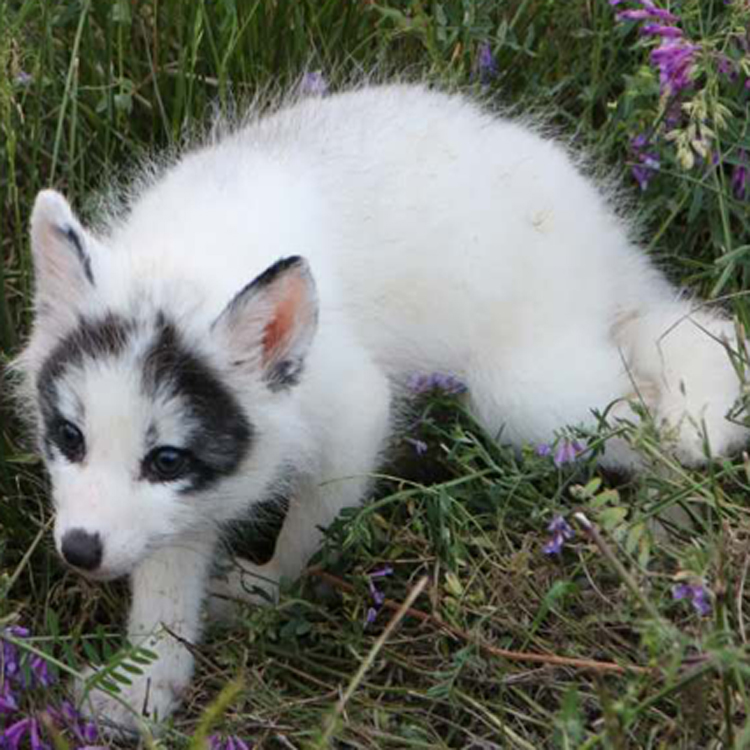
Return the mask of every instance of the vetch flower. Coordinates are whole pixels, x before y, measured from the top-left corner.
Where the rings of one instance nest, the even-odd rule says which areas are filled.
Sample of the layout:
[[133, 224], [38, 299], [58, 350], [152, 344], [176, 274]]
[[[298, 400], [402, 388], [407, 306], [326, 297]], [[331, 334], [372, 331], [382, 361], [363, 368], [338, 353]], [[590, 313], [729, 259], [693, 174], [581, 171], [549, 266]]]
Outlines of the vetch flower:
[[575, 461], [584, 450], [584, 448], [581, 443], [575, 440], [571, 441], [563, 438], [558, 444], [553, 457], [554, 464], [558, 467], [571, 462]]
[[631, 140], [631, 149], [633, 157], [638, 162], [630, 169], [633, 175], [642, 191], [646, 190], [653, 176], [660, 169], [660, 162], [658, 154], [653, 149], [646, 136], [640, 135]]
[[329, 88], [328, 82], [321, 71], [312, 71], [303, 75], [300, 84], [300, 91], [303, 95], [318, 96], [323, 96], [328, 92]]
[[651, 24], [644, 24], [639, 30], [639, 34], [646, 36], [658, 36], [664, 38], [671, 38], [671, 39], [684, 37], [683, 31], [677, 27], [659, 24], [649, 23]]
[[428, 447], [427, 443], [421, 440], [408, 437], [404, 439], [413, 446], [416, 453], [420, 456], [424, 455], [427, 451]]
[[727, 77], [732, 81], [736, 80], [738, 76], [738, 72], [737, 67], [733, 60], [724, 54], [719, 54], [717, 61], [717, 67], [719, 74]]
[[661, 20], [675, 22], [679, 19], [674, 14], [667, 10], [656, 7], [654, 3], [650, 0], [642, 0], [641, 4], [650, 15], [650, 17]]
[[673, 587], [672, 594], [674, 600], [689, 600], [695, 610], [702, 616], [710, 615], [711, 609], [710, 594], [707, 588], [700, 584], [692, 584], [682, 583]]
[[479, 74], [479, 78], [482, 83], [487, 83], [498, 74], [498, 66], [493, 54], [492, 49], [489, 43], [485, 42], [480, 44], [478, 48], [477, 61], [477, 69]]
[[28, 629], [18, 626], [12, 626], [5, 629], [0, 635], [2, 642], [2, 654], [0, 655], [2, 671], [2, 677], [8, 679], [16, 679], [20, 674], [20, 658], [18, 648], [12, 643], [5, 638], [9, 636], [17, 639], [27, 637], [29, 633]]
[[76, 750], [84, 750], [84, 746], [90, 750], [94, 750], [95, 744], [99, 739], [97, 726], [92, 722], [86, 721], [70, 701], [63, 700], [58, 708], [48, 707], [45, 712], [55, 725], [62, 729], [66, 729], [75, 737], [77, 741], [83, 743], [83, 747], [80, 747]]
[[18, 86], [24, 88], [30, 86], [33, 81], [33, 76], [25, 71], [19, 71], [14, 78], [14, 83]]
[[10, 681], [6, 678], [2, 678], [2, 684], [0, 687], [0, 714], [10, 714], [15, 713], [18, 709], [18, 702], [11, 688]]
[[29, 663], [32, 675], [32, 682], [47, 688], [55, 682], [55, 677], [50, 671], [47, 661], [39, 655], [34, 654], [29, 658]]
[[748, 194], [748, 190], [750, 179], [750, 163], [747, 152], [741, 150], [740, 159], [741, 163], [734, 166], [731, 178], [731, 187], [733, 195], [740, 200], [745, 200]]
[[214, 734], [208, 737], [209, 746], [209, 750], [251, 750], [252, 745], [247, 744], [245, 741], [236, 736], [228, 736], [223, 738], [219, 735]]
[[377, 570], [370, 573], [369, 576], [370, 579], [385, 577], [392, 575], [394, 571], [391, 566], [385, 566], [382, 568]]
[[48, 706], [40, 712], [32, 714], [22, 705], [23, 692], [30, 689], [48, 688], [56, 679], [43, 655], [23, 653], [9, 638], [27, 638], [30, 631], [16, 626], [0, 631], [1, 649], [0, 656], [0, 716], [5, 715], [0, 732], [0, 750], [51, 750], [51, 745], [43, 740], [46, 724], [50, 722], [69, 735], [70, 739], [76, 741], [75, 750], [105, 750], [102, 746], [94, 745], [99, 739], [96, 727], [92, 722], [85, 722], [70, 701], [62, 701], [59, 707]]
[[659, 72], [661, 90], [663, 94], [676, 95], [689, 86], [692, 81], [692, 74], [696, 54], [701, 49], [699, 45], [690, 43], [683, 40], [670, 40], [665, 42], [651, 52], [651, 59]]
[[647, 10], [641, 9], [636, 10], [627, 10], [617, 13], [616, 18], [617, 21], [636, 21], [650, 20], [652, 17]]
[[28, 746], [32, 750], [51, 750], [51, 746], [41, 740], [39, 728], [39, 721], [35, 718], [25, 718], [16, 722], [0, 733], [0, 746], [5, 750], [21, 750], [23, 738], [28, 736], [29, 741]]
[[557, 515], [548, 526], [548, 531], [552, 534], [552, 538], [543, 546], [543, 552], [547, 555], [560, 554], [566, 541], [572, 539], [574, 535], [574, 531], [565, 519], [561, 515]]
[[368, 608], [365, 620], [366, 625], [372, 624], [375, 620], [385, 600], [385, 596], [383, 592], [378, 589], [373, 580], [393, 575], [393, 568], [389, 566], [385, 566], [373, 572], [368, 575], [368, 588], [374, 604]]

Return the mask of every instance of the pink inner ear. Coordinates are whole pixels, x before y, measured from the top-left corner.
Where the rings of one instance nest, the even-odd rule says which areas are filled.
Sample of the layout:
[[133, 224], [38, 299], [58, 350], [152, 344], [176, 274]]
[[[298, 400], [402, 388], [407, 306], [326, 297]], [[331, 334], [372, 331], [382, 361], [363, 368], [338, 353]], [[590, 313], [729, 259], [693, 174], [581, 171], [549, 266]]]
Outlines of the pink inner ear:
[[300, 312], [305, 303], [306, 289], [305, 281], [297, 275], [285, 281], [280, 298], [274, 308], [273, 316], [264, 329], [263, 338], [263, 359], [264, 365], [284, 354], [292, 341]]

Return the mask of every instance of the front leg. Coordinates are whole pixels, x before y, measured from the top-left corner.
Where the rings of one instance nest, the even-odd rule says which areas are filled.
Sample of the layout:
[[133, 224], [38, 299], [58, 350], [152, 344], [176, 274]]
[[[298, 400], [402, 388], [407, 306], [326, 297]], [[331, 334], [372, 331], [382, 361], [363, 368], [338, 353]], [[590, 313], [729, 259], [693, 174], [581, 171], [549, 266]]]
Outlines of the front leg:
[[307, 477], [299, 482], [289, 502], [289, 508], [277, 540], [274, 555], [270, 561], [260, 566], [243, 558], [235, 557], [225, 567], [223, 573], [210, 582], [208, 607], [209, 617], [221, 622], [234, 623], [240, 614], [235, 604], [240, 602], [248, 604], [266, 604], [277, 600], [281, 578], [296, 580], [303, 571], [308, 561], [320, 547], [326, 529], [335, 519], [342, 509], [359, 505], [365, 495], [374, 465], [360, 476], [346, 476], [342, 479], [323, 481]]
[[180, 544], [159, 550], [141, 563], [131, 576], [132, 600], [128, 626], [128, 637], [131, 645], [144, 647], [157, 654], [157, 658], [143, 668], [141, 675], [127, 675], [133, 682], [128, 686], [121, 686], [117, 697], [87, 680], [81, 687], [84, 712], [99, 719], [103, 725], [131, 731], [138, 728], [140, 716], [161, 722], [172, 713], [190, 682], [194, 664], [193, 656], [185, 644], [195, 643], [200, 636], [201, 608], [216, 538], [212, 537], [186, 540]]

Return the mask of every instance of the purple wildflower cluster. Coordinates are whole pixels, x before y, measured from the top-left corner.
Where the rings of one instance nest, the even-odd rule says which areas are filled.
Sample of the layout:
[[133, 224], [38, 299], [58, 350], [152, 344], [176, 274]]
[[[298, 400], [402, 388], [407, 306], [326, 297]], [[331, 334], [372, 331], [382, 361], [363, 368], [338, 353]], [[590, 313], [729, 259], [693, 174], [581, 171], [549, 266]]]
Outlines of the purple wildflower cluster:
[[20, 750], [25, 747], [34, 750], [51, 750], [51, 745], [43, 739], [45, 724], [50, 724], [61, 732], [66, 732], [71, 740], [75, 740], [77, 750], [105, 750], [100, 746], [95, 745], [98, 739], [97, 729], [93, 723], [84, 721], [70, 701], [62, 701], [59, 707], [48, 706], [32, 715], [22, 709], [23, 696], [34, 690], [47, 688], [54, 684], [56, 678], [51, 672], [46, 661], [38, 655], [22, 653], [12, 640], [27, 638], [30, 632], [24, 627], [10, 626], [0, 633], [1, 649], [0, 678], [0, 750]]
[[542, 551], [547, 555], [556, 555], [560, 554], [565, 543], [573, 538], [574, 532], [572, 528], [566, 520], [560, 515], [556, 515], [548, 527], [548, 530], [552, 536], [544, 546]]
[[697, 613], [703, 616], [709, 615], [711, 611], [711, 607], [710, 594], [707, 588], [701, 584], [693, 584], [683, 583], [675, 586], [672, 591], [673, 600], [686, 600], [690, 602]]
[[544, 457], [552, 456], [555, 466], [559, 467], [575, 461], [585, 452], [585, 448], [578, 440], [560, 439], [554, 446], [547, 443], [540, 443], [535, 448], [535, 452], [537, 456]]
[[252, 743], [248, 744], [237, 736], [228, 736], [224, 737], [215, 734], [208, 737], [208, 742], [209, 750], [249, 750], [253, 747]]
[[[675, 95], [690, 85], [694, 57], [701, 47], [684, 39], [684, 31], [676, 25], [679, 20], [677, 16], [669, 11], [658, 7], [650, 0], [632, 0], [637, 7], [619, 11], [616, 16], [618, 21], [631, 21], [640, 23], [639, 32], [642, 36], [657, 38], [660, 42], [659, 46], [651, 52], [651, 60], [659, 71], [662, 93]], [[611, 6], [621, 6], [626, 0], [609, 0]]]
[[[740, 67], [724, 53], [714, 52], [687, 38], [685, 32], [679, 25], [680, 20], [676, 14], [658, 6], [651, 0], [608, 0], [609, 5], [619, 7], [616, 15], [617, 21], [637, 23], [640, 37], [655, 40], [658, 44], [650, 51], [650, 62], [659, 73], [660, 91], [666, 102], [666, 111], [662, 128], [666, 131], [668, 140], [673, 140], [668, 133], [681, 125], [683, 116], [683, 98], [695, 85], [698, 58], [714, 59], [719, 74], [733, 83], [738, 79]], [[655, 144], [658, 133], [650, 136], [639, 135], [631, 140], [630, 148], [633, 161], [632, 174], [642, 190], [646, 190], [651, 180], [661, 167]], [[679, 160], [685, 169], [690, 169], [696, 161], [696, 154], [700, 163], [708, 161], [708, 140], [713, 134], [701, 118], [697, 124], [697, 133], [688, 144], [678, 148]], [[748, 168], [744, 163], [734, 167], [731, 179], [732, 192], [739, 200], [744, 200], [748, 192]], [[742, 40], [744, 54], [748, 55], [747, 40]], [[750, 91], [750, 78], [746, 79], [743, 86]]]
[[369, 608], [366, 615], [365, 624], [369, 625], [374, 622], [385, 600], [385, 596], [381, 590], [375, 585], [375, 580], [392, 575], [394, 569], [388, 565], [369, 574], [368, 579], [368, 585], [373, 604]]

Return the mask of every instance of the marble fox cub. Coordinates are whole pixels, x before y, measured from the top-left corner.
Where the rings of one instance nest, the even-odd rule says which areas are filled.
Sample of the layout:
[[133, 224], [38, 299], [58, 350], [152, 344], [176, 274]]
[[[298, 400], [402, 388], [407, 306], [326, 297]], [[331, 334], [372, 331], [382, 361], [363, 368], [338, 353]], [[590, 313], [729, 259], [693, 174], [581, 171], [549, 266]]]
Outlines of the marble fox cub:
[[[38, 195], [30, 222], [36, 280], [34, 331], [15, 365], [23, 376], [22, 391], [52, 483], [55, 546], [66, 562], [93, 580], [129, 576], [132, 588], [128, 633], [131, 642], [147, 644], [159, 657], [116, 698], [99, 689], [87, 692], [88, 711], [130, 728], [141, 714], [164, 720], [192, 679], [193, 658], [184, 643], [199, 639], [202, 607], [209, 591], [245, 597], [244, 577], [253, 576], [270, 591], [281, 577], [296, 577], [319, 545], [322, 531], [342, 508], [361, 502], [397, 423], [397, 405], [405, 383], [414, 373], [450, 373], [467, 385], [467, 405], [486, 429], [512, 445], [551, 440], [564, 425], [596, 425], [593, 410], [608, 410], [611, 420], [636, 418], [628, 401], [637, 397], [669, 437], [670, 451], [688, 465], [732, 450], [744, 442], [747, 429], [727, 416], [741, 392], [739, 378], [729, 350], [736, 337], [732, 321], [692, 302], [671, 286], [631, 239], [628, 224], [562, 146], [520, 122], [499, 118], [464, 96], [401, 84], [366, 86], [325, 97], [292, 98], [271, 112], [249, 116], [244, 126], [151, 169], [129, 196], [126, 209], [101, 217], [96, 230], [84, 229], [61, 194], [47, 189]], [[245, 562], [225, 579], [211, 582], [212, 563], [220, 531], [264, 500], [282, 494], [290, 505], [271, 561], [260, 568]], [[612, 439], [601, 460], [610, 467], [637, 468], [639, 458], [625, 443]]]

